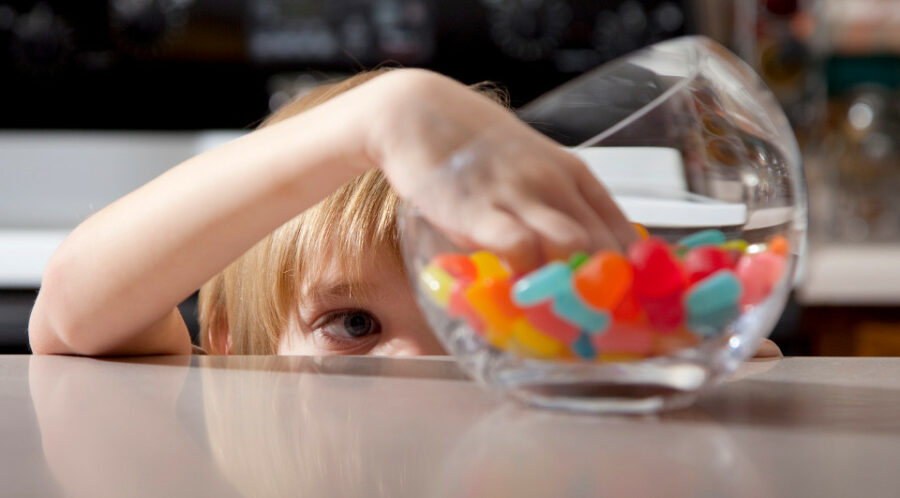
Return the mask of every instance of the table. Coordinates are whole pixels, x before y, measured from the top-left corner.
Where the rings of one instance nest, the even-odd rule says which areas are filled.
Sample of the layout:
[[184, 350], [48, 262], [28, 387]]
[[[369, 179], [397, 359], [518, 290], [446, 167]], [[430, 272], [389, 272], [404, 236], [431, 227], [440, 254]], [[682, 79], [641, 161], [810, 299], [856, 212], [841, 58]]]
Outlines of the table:
[[467, 379], [447, 358], [307, 357], [167, 357], [109, 360], [68, 357], [0, 356], [0, 496], [363, 496], [367, 497], [534, 496], [785, 496], [900, 496], [900, 359], [798, 358], [749, 362], [729, 381], [689, 409], [656, 416], [591, 416], [535, 410], [499, 399]]

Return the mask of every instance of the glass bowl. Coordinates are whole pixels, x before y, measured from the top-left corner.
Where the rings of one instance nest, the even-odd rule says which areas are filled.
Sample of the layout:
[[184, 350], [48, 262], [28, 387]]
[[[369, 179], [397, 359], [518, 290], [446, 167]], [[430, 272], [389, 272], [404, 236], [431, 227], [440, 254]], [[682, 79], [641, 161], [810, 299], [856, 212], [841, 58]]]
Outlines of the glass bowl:
[[726, 48], [704, 37], [685, 37], [656, 44], [607, 64], [552, 91], [519, 110], [519, 117], [579, 156], [602, 181], [630, 221], [641, 224], [642, 238], [625, 253], [574, 254], [569, 261], [552, 261], [526, 275], [511, 275], [492, 253], [460, 249], [412, 208], [405, 206], [401, 214], [403, 259], [418, 301], [432, 329], [465, 370], [483, 384], [532, 405], [583, 411], [644, 413], [688, 405], [705, 390], [721, 381], [754, 351], [773, 328], [787, 300], [806, 234], [805, 188], [797, 143], [783, 112], [757, 75]]

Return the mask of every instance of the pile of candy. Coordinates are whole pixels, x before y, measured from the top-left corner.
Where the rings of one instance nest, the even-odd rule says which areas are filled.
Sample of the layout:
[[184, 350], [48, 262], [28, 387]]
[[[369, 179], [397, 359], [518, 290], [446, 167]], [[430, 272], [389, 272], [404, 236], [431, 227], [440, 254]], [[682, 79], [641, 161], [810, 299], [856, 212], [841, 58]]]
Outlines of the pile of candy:
[[496, 255], [483, 251], [470, 254], [439, 254], [421, 271], [420, 280], [429, 297], [451, 317], [465, 320], [469, 327], [492, 346], [527, 357], [547, 359], [579, 359], [585, 361], [626, 361], [665, 355], [715, 336], [742, 312], [766, 299], [783, 275], [789, 242], [782, 236], [774, 236], [765, 243], [749, 244], [743, 240], [728, 240], [720, 230], [705, 230], [686, 237], [673, 246], [639, 228], [643, 238], [629, 248], [627, 256], [614, 251], [601, 251], [591, 256], [577, 252], [568, 262], [553, 261], [522, 277], [512, 276]]

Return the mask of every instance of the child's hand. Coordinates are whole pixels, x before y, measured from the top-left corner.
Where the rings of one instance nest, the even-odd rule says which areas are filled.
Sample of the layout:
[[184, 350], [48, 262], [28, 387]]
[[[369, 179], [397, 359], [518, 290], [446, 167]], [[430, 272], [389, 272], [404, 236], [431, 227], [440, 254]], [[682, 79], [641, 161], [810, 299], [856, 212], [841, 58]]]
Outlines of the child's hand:
[[638, 236], [602, 185], [578, 158], [562, 149], [559, 145], [530, 128], [505, 109], [462, 85], [444, 77], [421, 71], [399, 71], [381, 78], [383, 84], [392, 84], [400, 99], [391, 99], [369, 147], [370, 154], [381, 167], [397, 191], [454, 241], [469, 249], [484, 248], [500, 254], [517, 272], [533, 268], [546, 260], [567, 258], [576, 250], [593, 251], [602, 248], [624, 249]]

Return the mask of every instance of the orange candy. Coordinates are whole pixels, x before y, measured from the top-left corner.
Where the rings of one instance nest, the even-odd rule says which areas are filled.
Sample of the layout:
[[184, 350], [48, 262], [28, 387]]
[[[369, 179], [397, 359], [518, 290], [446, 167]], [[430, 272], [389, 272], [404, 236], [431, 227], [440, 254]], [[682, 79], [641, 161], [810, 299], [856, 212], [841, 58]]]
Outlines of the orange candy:
[[639, 235], [640, 239], [640, 240], [644, 240], [648, 238], [649, 238], [649, 233], [647, 229], [642, 225], [637, 223], [632, 223], [632, 225]]
[[507, 280], [490, 279], [480, 280], [470, 285], [465, 291], [465, 295], [472, 308], [480, 315], [488, 329], [504, 334], [511, 330], [512, 324], [516, 318], [522, 315], [522, 311], [514, 305], [510, 298], [511, 283]]
[[603, 251], [596, 254], [578, 268], [574, 275], [574, 286], [585, 302], [597, 309], [608, 310], [613, 310], [629, 290], [632, 284], [633, 274], [630, 263], [620, 254], [614, 251]]
[[789, 251], [789, 242], [785, 237], [780, 235], [776, 235], [770, 239], [767, 245], [769, 251], [771, 251], [781, 256], [786, 256]]

